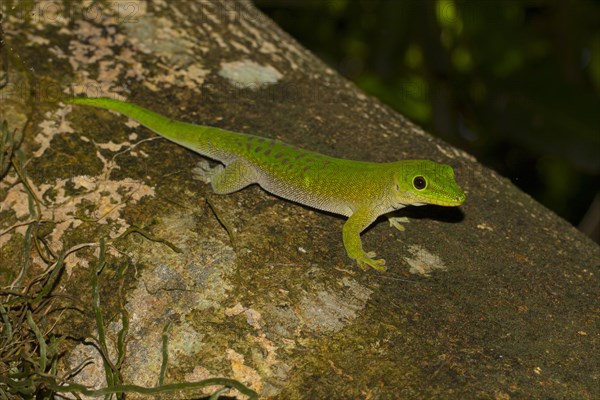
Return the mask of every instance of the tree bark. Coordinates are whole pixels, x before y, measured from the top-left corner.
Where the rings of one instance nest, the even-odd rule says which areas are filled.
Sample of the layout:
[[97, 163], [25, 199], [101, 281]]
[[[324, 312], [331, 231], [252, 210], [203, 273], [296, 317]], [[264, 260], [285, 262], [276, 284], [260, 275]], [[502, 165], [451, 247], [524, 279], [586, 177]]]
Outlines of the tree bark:
[[[108, 353], [125, 383], [152, 387], [158, 383], [163, 359], [161, 336], [170, 322], [166, 384], [220, 376], [235, 379], [256, 390], [262, 398], [298, 399], [409, 398], [600, 398], [598, 311], [600, 248], [577, 230], [467, 154], [435, 138], [360, 90], [322, 63], [246, 1], [169, 1], [87, 2], [52, 1], [3, 3], [5, 86], [2, 90], [2, 119], [26, 136], [14, 158], [22, 174], [11, 168], [0, 184], [0, 232], [1, 288], [22, 291], [65, 253], [64, 268], [52, 290], [54, 308], [67, 310], [50, 314], [54, 334], [66, 337], [98, 337], [92, 273], [100, 266], [100, 242], [106, 242], [105, 264], [97, 275]], [[66, 106], [60, 100], [69, 95], [118, 96], [176, 119], [269, 137], [332, 156], [380, 162], [422, 157], [452, 165], [468, 199], [459, 210], [428, 206], [399, 212], [411, 220], [400, 233], [381, 220], [363, 235], [364, 246], [387, 259], [388, 271], [361, 270], [347, 257], [341, 239], [343, 219], [276, 198], [253, 186], [225, 197], [212, 194], [209, 186], [194, 178], [191, 170], [203, 158], [171, 143], [111, 112]], [[58, 372], [74, 368], [88, 356], [94, 361], [72, 380], [97, 387], [106, 386], [101, 356], [92, 345], [65, 340]], [[122, 305], [129, 321], [123, 363], [116, 362]]]

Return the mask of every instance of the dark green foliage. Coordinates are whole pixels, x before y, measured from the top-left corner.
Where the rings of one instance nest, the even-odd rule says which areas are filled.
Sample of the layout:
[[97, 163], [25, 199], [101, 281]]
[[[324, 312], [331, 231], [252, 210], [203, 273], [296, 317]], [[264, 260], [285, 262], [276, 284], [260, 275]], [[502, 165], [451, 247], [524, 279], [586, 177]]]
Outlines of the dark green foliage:
[[600, 37], [600, 3], [596, 1], [507, 1], [485, 0], [450, 1], [374, 0], [286, 1], [258, 0], [257, 5], [290, 33], [329, 64], [354, 81], [365, 91], [376, 96], [433, 133], [473, 154], [483, 163], [495, 169], [547, 206], [577, 225], [599, 189], [600, 163]]

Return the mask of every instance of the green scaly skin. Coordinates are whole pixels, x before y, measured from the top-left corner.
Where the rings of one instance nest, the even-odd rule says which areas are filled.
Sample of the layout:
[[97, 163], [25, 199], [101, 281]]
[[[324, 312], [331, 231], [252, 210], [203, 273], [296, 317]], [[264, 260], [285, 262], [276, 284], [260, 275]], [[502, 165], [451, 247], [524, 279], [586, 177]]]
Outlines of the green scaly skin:
[[[239, 190], [251, 184], [258, 184], [265, 190], [280, 197], [318, 209], [347, 216], [347, 220], [343, 227], [343, 242], [349, 257], [357, 261], [362, 268], [369, 266], [379, 270], [385, 270], [385, 260], [375, 258], [375, 253], [363, 251], [360, 235], [379, 216], [409, 205], [434, 204], [444, 206], [459, 206], [467, 198], [456, 182], [453, 169], [449, 166], [426, 160], [408, 160], [386, 163], [363, 162], [335, 158], [301, 149], [276, 140], [205, 126], [195, 125], [173, 120], [133, 104], [107, 98], [73, 98], [66, 103], [98, 107], [118, 112], [138, 122], [169, 140], [198, 153], [223, 163], [208, 173], [213, 190], [219, 194], [228, 194]], [[403, 230], [397, 219], [390, 219], [391, 225]]]

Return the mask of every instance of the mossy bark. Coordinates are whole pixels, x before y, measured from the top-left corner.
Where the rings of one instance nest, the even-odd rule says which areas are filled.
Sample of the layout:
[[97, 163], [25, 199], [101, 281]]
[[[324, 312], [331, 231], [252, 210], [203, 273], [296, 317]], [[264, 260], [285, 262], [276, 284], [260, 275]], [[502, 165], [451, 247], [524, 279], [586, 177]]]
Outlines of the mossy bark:
[[[245, 1], [96, 2], [87, 7], [73, 1], [3, 3], [4, 56], [9, 82], [2, 90], [2, 116], [12, 129], [24, 130], [20, 178], [12, 168], [0, 184], [0, 251], [2, 287], [21, 290], [50, 265], [51, 258], [69, 250], [64, 272], [53, 291], [67, 311], [51, 314], [61, 335], [85, 337], [98, 335], [92, 304], [90, 272], [97, 264], [99, 240], [107, 240], [107, 261], [99, 276], [99, 292], [111, 357], [117, 357], [122, 306], [129, 322], [125, 359], [118, 365], [124, 382], [153, 387], [158, 381], [162, 362], [161, 341], [164, 326], [170, 321], [167, 382], [181, 382], [219, 376], [240, 380], [267, 398], [296, 399], [337, 398], [600, 398], [598, 311], [600, 248], [567, 223], [469, 156], [428, 134], [333, 72]], [[110, 112], [66, 106], [59, 100], [68, 95], [119, 96], [174, 118], [270, 137], [333, 156], [381, 162], [421, 157], [452, 165], [469, 198], [460, 209], [425, 207], [400, 212], [411, 220], [400, 233], [381, 220], [363, 235], [364, 246], [387, 258], [388, 272], [359, 270], [347, 257], [340, 238], [343, 219], [280, 200], [254, 186], [228, 196], [217, 196], [191, 172], [201, 158]], [[66, 344], [60, 367], [66, 371], [89, 355], [95, 361], [73, 380], [103, 386], [102, 362], [91, 346]]]

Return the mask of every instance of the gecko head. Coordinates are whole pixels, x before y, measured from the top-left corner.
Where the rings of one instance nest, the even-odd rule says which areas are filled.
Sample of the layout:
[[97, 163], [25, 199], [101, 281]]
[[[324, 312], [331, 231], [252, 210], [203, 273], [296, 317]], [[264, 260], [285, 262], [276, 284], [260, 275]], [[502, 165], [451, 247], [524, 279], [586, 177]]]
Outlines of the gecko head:
[[396, 197], [399, 204], [406, 205], [416, 205], [433, 204], [443, 206], [459, 206], [465, 201], [466, 196], [457, 183], [455, 179], [454, 170], [449, 165], [441, 164], [426, 160], [406, 160], [398, 163], [398, 168], [395, 169], [394, 182], [396, 193]]

